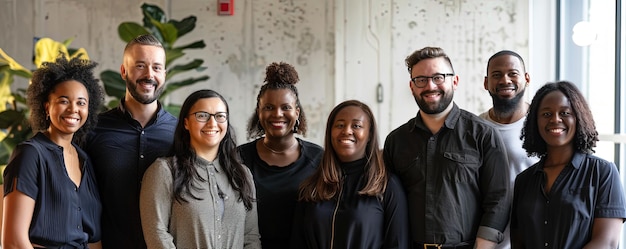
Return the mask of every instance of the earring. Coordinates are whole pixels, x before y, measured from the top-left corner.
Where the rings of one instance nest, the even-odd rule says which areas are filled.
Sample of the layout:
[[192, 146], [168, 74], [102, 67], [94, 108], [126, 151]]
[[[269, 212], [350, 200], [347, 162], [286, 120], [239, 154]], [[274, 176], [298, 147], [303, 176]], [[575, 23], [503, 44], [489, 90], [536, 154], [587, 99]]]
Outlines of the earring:
[[297, 133], [298, 131], [298, 130], [300, 123], [299, 119], [297, 119], [294, 126], [293, 131], [293, 133]]

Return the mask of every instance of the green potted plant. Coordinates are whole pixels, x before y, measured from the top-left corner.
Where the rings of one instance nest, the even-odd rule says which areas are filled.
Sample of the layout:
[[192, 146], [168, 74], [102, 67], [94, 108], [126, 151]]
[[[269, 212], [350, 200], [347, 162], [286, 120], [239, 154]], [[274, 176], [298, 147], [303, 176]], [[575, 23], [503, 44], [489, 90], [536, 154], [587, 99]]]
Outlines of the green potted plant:
[[[120, 39], [127, 43], [137, 36], [144, 34], [151, 34], [161, 41], [166, 51], [166, 67], [167, 71], [166, 80], [167, 84], [163, 93], [160, 97], [160, 102], [170, 93], [182, 87], [194, 84], [203, 81], [208, 80], [210, 76], [204, 76], [193, 78], [188, 78], [177, 81], [169, 81], [174, 76], [189, 71], [194, 70], [200, 72], [207, 68], [201, 66], [204, 61], [201, 59], [195, 59], [185, 64], [178, 64], [174, 65], [174, 61], [184, 56], [187, 49], [200, 49], [206, 46], [203, 40], [196, 41], [182, 46], [175, 46], [176, 41], [181, 37], [190, 32], [195, 28], [197, 18], [194, 16], [187, 17], [180, 21], [168, 19], [162, 9], [155, 5], [148, 4], [144, 3], [141, 7], [144, 16], [143, 21], [143, 25], [133, 22], [123, 22], [118, 27], [118, 32]], [[101, 79], [103, 82], [107, 95], [114, 98], [106, 105], [112, 109], [124, 95], [126, 86], [125, 82], [118, 71], [106, 70], [101, 73]], [[164, 103], [164, 108], [176, 116], [180, 110], [180, 105], [168, 103]]]
[[[22, 77], [30, 80], [32, 76], [32, 71], [21, 65], [8, 55], [0, 48], [0, 165], [5, 165], [8, 161], [10, 155], [16, 145], [32, 136], [32, 131], [28, 123], [29, 110], [26, 105], [25, 92], [25, 88], [20, 88], [13, 92], [11, 90], [11, 86], [14, 82], [14, 76]], [[48, 38], [41, 38], [35, 44], [35, 55], [33, 63], [37, 69], [45, 62], [53, 61], [62, 54], [69, 58], [80, 57], [88, 60], [89, 58], [84, 48], [74, 49], [68, 48], [73, 39], [68, 39], [62, 43]]]

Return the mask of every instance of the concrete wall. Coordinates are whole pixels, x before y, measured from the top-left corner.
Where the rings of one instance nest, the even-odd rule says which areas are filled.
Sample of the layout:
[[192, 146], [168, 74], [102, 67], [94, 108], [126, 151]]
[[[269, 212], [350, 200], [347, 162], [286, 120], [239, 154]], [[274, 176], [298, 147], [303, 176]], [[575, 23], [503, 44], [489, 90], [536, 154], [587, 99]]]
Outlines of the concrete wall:
[[[255, 106], [257, 93], [263, 79], [265, 66], [274, 61], [285, 61], [295, 66], [299, 73], [301, 81], [298, 86], [302, 103], [310, 123], [308, 139], [322, 145], [327, 114], [334, 105], [346, 99], [359, 99], [369, 104], [376, 112], [382, 139], [391, 130], [415, 115], [417, 108], [408, 88], [409, 80], [403, 59], [413, 51], [425, 46], [441, 46], [451, 56], [456, 72], [461, 78], [455, 100], [461, 107], [476, 113], [487, 110], [491, 100], [482, 85], [487, 58], [496, 51], [503, 49], [517, 50], [525, 58], [529, 53], [529, 1], [505, 0], [336, 0], [235, 0], [235, 15], [218, 17], [216, 0], [158, 0], [149, 2], [163, 8], [170, 18], [179, 20], [190, 15], [198, 16], [197, 28], [177, 43], [182, 45], [203, 38], [208, 47], [188, 55], [183, 59], [202, 58], [207, 69], [202, 73], [211, 77], [208, 81], [175, 92], [168, 101], [180, 103], [190, 92], [202, 88], [213, 88], [226, 96], [231, 107], [232, 124], [236, 127], [240, 143], [245, 141], [245, 125]], [[142, 22], [141, 5], [144, 1], [128, 0], [0, 0], [0, 47], [26, 67], [31, 65], [33, 37], [50, 37], [56, 40], [75, 39], [71, 47], [84, 47], [92, 59], [100, 63], [98, 70], [119, 69], [124, 44], [117, 36], [117, 24], [126, 21]], [[26, 82], [18, 82], [23, 88]]]

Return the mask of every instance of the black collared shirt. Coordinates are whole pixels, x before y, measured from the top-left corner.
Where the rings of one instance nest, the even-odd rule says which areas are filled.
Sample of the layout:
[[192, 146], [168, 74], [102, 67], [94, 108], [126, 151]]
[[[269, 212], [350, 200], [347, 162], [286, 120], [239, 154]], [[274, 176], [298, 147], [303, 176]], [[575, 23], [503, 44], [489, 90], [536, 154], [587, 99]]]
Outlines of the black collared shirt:
[[100, 222], [102, 209], [93, 168], [86, 153], [75, 145], [82, 165], [81, 170], [83, 174], [79, 186], [75, 185], [68, 176], [64, 161], [63, 148], [54, 143], [42, 133], [37, 133], [34, 137], [22, 143], [15, 148], [4, 173], [4, 190], [5, 196], [13, 191], [14, 181], [17, 180], [16, 189], [34, 200], [35, 205], [28, 233], [30, 242], [44, 246], [70, 246], [74, 248], [83, 248], [86, 243], [100, 241]]
[[146, 248], [141, 227], [139, 208], [139, 196], [141, 181], [145, 171], [157, 157], [166, 156], [170, 151], [177, 119], [162, 108], [160, 104], [158, 112], [152, 120], [144, 127], [125, 110], [122, 103], [119, 107], [100, 114], [97, 126], [90, 136], [85, 149], [90, 156], [93, 162], [100, 190], [103, 205], [102, 234], [102, 244], [104, 249], [137, 249]]
[[462, 242], [472, 242], [478, 237], [497, 242], [503, 239], [502, 233], [509, 219], [510, 202], [509, 191], [510, 187], [508, 161], [504, 145], [498, 131], [479, 117], [459, 108], [455, 104], [448, 115], [443, 126], [436, 134], [432, 134], [421, 118], [420, 113], [414, 118], [390, 133], [385, 141], [384, 156], [386, 165], [399, 176], [407, 193], [412, 239], [416, 243], [458, 244]]
[[513, 248], [582, 248], [590, 241], [595, 218], [626, 218], [626, 202], [618, 170], [614, 163], [610, 162], [589, 154], [575, 153], [570, 164], [563, 169], [553, 184], [549, 193], [544, 194], [546, 176], [543, 170], [544, 159], [521, 173], [516, 177], [511, 223], [512, 244]]

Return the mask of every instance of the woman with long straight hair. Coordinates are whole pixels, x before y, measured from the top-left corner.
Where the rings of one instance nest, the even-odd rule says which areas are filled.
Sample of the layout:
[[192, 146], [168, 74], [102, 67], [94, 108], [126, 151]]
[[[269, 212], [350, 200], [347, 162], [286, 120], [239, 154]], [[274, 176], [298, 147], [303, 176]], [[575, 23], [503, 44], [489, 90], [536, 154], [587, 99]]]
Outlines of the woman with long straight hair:
[[250, 172], [242, 163], [236, 149], [236, 140], [233, 127], [229, 124], [229, 109], [226, 100], [218, 93], [212, 90], [200, 90], [191, 94], [183, 103], [175, 132], [172, 156], [158, 159], [150, 166], [143, 177], [140, 200], [142, 226], [146, 243], [149, 248], [260, 248], [254, 186]]

